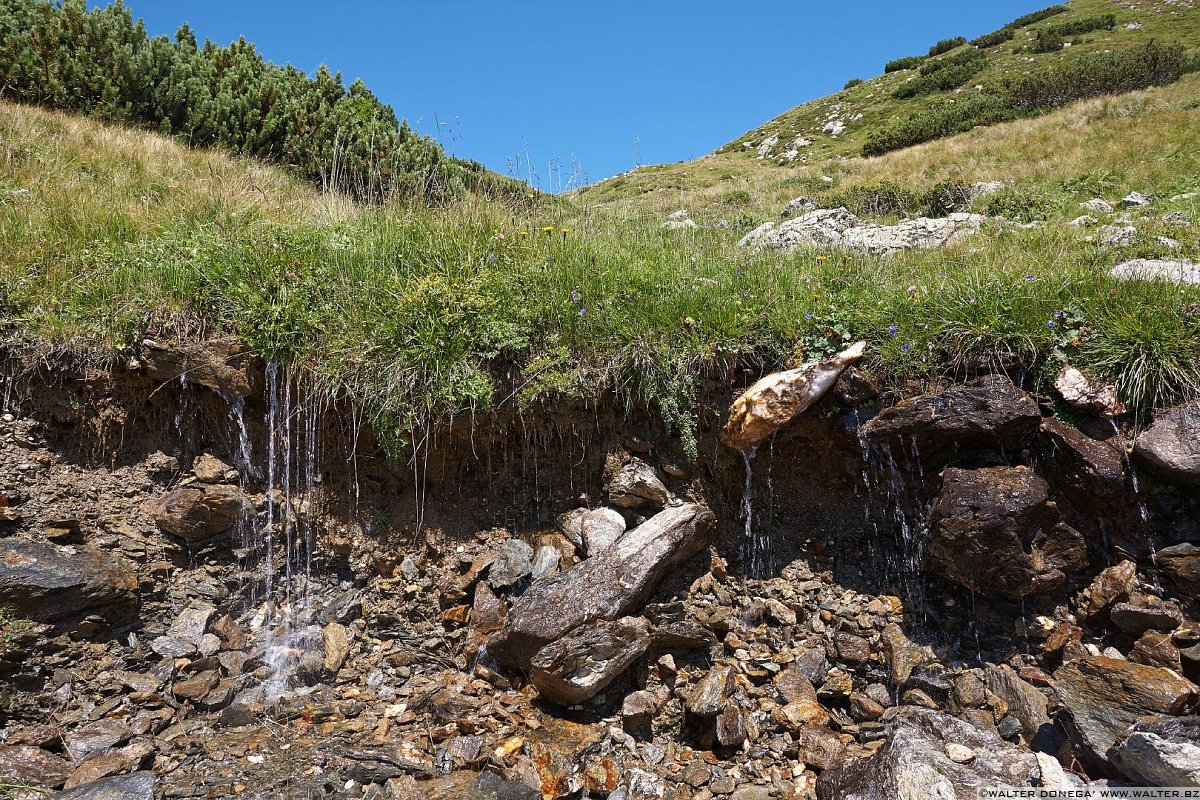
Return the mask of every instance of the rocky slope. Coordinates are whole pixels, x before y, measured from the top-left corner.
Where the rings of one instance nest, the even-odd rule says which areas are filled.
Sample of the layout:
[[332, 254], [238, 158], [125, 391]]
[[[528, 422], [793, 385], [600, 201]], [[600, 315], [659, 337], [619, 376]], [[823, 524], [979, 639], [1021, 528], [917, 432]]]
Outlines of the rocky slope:
[[[1004, 374], [981, 375], [903, 400], [880, 396], [849, 356], [762, 383], [732, 403], [751, 376], [741, 373], [707, 387], [699, 461], [688, 465], [651, 415], [600, 408], [546, 408], [535, 418], [490, 418], [438, 434], [410, 465], [391, 468], [352, 409], [309, 392], [304, 379], [218, 343], [181, 347], [148, 343], [113, 366], [8, 353], [0, 421], [0, 601], [5, 605], [0, 772], [21, 796], [101, 797], [685, 798], [910, 797], [914, 785], [940, 797], [971, 797], [977, 785], [1070, 787], [1086, 782], [1197, 785], [1200, 752], [1194, 742], [1200, 650], [1195, 593], [1200, 584], [1200, 409], [1180, 406], [1139, 434], [1082, 403], [1070, 426], [1050, 414], [1054, 398], [1031, 397]], [[737, 414], [723, 438], [751, 429], [758, 444], [739, 454], [719, 442], [732, 404]]]

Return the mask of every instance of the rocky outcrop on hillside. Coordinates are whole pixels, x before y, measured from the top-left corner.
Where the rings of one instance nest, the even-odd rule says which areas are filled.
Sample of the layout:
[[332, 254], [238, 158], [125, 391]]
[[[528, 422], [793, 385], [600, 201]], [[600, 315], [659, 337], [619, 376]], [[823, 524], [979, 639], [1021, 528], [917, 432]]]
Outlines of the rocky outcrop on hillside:
[[979, 214], [955, 213], [943, 218], [919, 218], [892, 225], [865, 223], [845, 208], [817, 209], [782, 223], [767, 222], [750, 232], [739, 241], [739, 246], [788, 251], [801, 247], [829, 247], [879, 255], [888, 255], [905, 250], [944, 247], [980, 230], [987, 218]]

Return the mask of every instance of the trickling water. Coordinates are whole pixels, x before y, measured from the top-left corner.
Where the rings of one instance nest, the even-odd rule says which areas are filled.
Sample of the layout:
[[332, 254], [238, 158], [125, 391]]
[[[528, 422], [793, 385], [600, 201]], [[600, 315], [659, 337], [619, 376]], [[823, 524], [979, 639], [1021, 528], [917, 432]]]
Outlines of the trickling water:
[[772, 550], [767, 534], [763, 531], [756, 531], [754, 527], [753, 488], [753, 463], [757, 454], [757, 446], [740, 450], [744, 466], [744, 486], [740, 510], [740, 514], [744, 527], [743, 550], [743, 561], [747, 575], [754, 577], [761, 577], [771, 573], [773, 566]]
[[1122, 432], [1115, 419], [1110, 419], [1109, 421], [1113, 429], [1124, 464], [1130, 476], [1130, 483], [1138, 508], [1144, 536], [1150, 555], [1151, 564], [1156, 565], [1156, 549], [1153, 536], [1147, 527], [1149, 520], [1149, 509], [1140, 489], [1139, 477], [1135, 465], [1130, 457], [1128, 448]]

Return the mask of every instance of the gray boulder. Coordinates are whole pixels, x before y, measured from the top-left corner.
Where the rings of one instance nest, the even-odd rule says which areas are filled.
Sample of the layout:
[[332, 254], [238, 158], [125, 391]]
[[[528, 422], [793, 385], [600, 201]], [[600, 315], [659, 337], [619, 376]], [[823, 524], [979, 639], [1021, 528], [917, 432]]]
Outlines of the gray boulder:
[[987, 219], [980, 214], [955, 213], [943, 218], [922, 218], [907, 220], [896, 225], [883, 225], [864, 223], [845, 208], [813, 210], [778, 225], [767, 223], [750, 232], [739, 242], [738, 246], [788, 251], [803, 247], [828, 247], [886, 256], [907, 249], [920, 249], [945, 246], [979, 230]]
[[1162, 478], [1181, 483], [1200, 485], [1200, 400], [1187, 405], [1177, 407], [1166, 412], [1135, 440], [1134, 457]]
[[648, 649], [651, 640], [648, 621], [640, 617], [627, 617], [613, 621], [600, 620], [583, 625], [542, 648], [531, 660], [531, 680], [545, 699], [564, 705], [581, 703], [594, 696], [606, 687]]
[[525, 670], [539, 650], [581, 625], [597, 620], [614, 620], [629, 614], [644, 603], [660, 579], [671, 569], [702, 549], [715, 523], [713, 512], [701, 505], [685, 504], [661, 512], [642, 525], [628, 532], [608, 549], [579, 563], [561, 575], [537, 582], [512, 605], [504, 626], [489, 643], [489, 651], [501, 665]]
[[1080, 204], [1081, 208], [1088, 211], [1107, 214], [1113, 212], [1113, 206], [1105, 200], [1098, 198], [1094, 198]]
[[619, 508], [636, 509], [647, 508], [660, 509], [666, 505], [670, 497], [670, 492], [659, 478], [654, 468], [638, 459], [630, 458], [609, 481], [607, 490], [610, 501]]
[[503, 588], [511, 586], [532, 574], [533, 566], [534, 550], [529, 544], [518, 539], [509, 539], [502, 543], [498, 549], [488, 571], [488, 583], [495, 588]]
[[[980, 787], [1030, 787], [1041, 774], [1034, 754], [1009, 745], [995, 735], [945, 713], [911, 706], [900, 707], [888, 725], [886, 743], [873, 755], [825, 772], [817, 779], [816, 792], [819, 800], [969, 800], [976, 800]], [[967, 752], [958, 748], [966, 748], [975, 755], [963, 761]]]
[[1145, 281], [1160, 280], [1178, 284], [1193, 285], [1200, 285], [1200, 266], [1185, 259], [1135, 259], [1114, 266], [1109, 273], [1110, 277], [1124, 281]]
[[576, 509], [563, 515], [559, 520], [559, 527], [572, 543], [587, 556], [598, 554], [615, 542], [626, 530], [626, 521], [622, 514], [614, 509], [605, 507], [594, 509]]
[[14, 538], [0, 540], [0, 603], [20, 617], [41, 622], [64, 622], [97, 612], [114, 624], [132, 615], [136, 608], [138, 580], [134, 566], [122, 558], [83, 548], [61, 548], [51, 544]]
[[1159, 787], [1200, 787], [1200, 718], [1194, 717], [1162, 718], [1156, 720], [1139, 722], [1118, 741], [1108, 752], [1109, 761], [1125, 776], [1140, 785]]

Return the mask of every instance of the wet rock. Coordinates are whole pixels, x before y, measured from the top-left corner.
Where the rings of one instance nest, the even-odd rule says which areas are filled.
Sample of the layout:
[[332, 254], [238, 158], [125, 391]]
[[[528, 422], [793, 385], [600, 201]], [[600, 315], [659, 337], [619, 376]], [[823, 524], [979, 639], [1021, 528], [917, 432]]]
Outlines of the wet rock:
[[619, 508], [636, 509], [646, 508], [659, 509], [664, 507], [670, 498], [670, 492], [658, 477], [655, 468], [636, 458], [630, 458], [620, 468], [608, 483], [607, 490], [609, 500]]
[[989, 375], [963, 385], [954, 385], [940, 392], [915, 397], [884, 410], [861, 428], [862, 435], [869, 444], [890, 449], [900, 463], [908, 463], [914, 447], [926, 469], [941, 468], [963, 450], [1002, 450], [1010, 454], [1019, 454], [1029, 447], [1040, 425], [1041, 415], [1035, 402], [1004, 376]]
[[1153, 630], [1147, 630], [1138, 640], [1129, 654], [1130, 660], [1150, 666], [1167, 668], [1178, 672], [1182, 671], [1181, 655], [1179, 650], [1172, 641], [1170, 634]]
[[1152, 603], [1133, 603], [1125, 602], [1114, 604], [1109, 613], [1111, 621], [1124, 632], [1133, 636], [1139, 636], [1147, 630], [1164, 631], [1171, 631], [1179, 627], [1183, 619], [1180, 610], [1158, 600]]
[[1139, 785], [1163, 787], [1200, 787], [1200, 717], [1181, 717], [1139, 722], [1108, 751], [1109, 761], [1125, 776]]
[[705, 506], [685, 504], [661, 512], [642, 525], [626, 533], [610, 548], [581, 562], [563, 574], [534, 584], [512, 606], [503, 629], [489, 642], [489, 651], [501, 665], [524, 669], [540, 649], [578, 626], [599, 619], [616, 619], [641, 606], [664, 573], [701, 550], [714, 524], [714, 516]]
[[176, 681], [172, 686], [172, 694], [179, 699], [191, 701], [195, 704], [203, 700], [210, 691], [216, 688], [221, 679], [218, 671], [214, 670], [206, 670]]
[[1087, 565], [1086, 543], [1081, 534], [1063, 522], [1054, 504], [1049, 501], [1049, 486], [1028, 467], [997, 467], [974, 470], [947, 468], [943, 474], [943, 488], [932, 516], [937, 528], [926, 548], [926, 569], [974, 591], [993, 592], [1011, 597], [1052, 594], [1065, 586], [1067, 574], [1079, 571]]
[[65, 738], [65, 749], [76, 762], [82, 762], [105, 753], [110, 749], [126, 742], [132, 736], [128, 724], [118, 720], [105, 718], [85, 725], [70, 732]]
[[[1029, 787], [1039, 774], [1037, 761], [1033, 754], [1008, 745], [992, 734], [942, 712], [904, 706], [888, 724], [885, 744], [871, 757], [850, 762], [837, 769], [823, 773], [817, 781], [817, 797], [823, 800], [909, 800], [919, 797], [949, 800], [975, 797], [980, 786]], [[968, 749], [976, 755], [962, 764], [951, 758], [945, 752], [950, 743]]]
[[324, 655], [323, 662], [323, 669], [326, 674], [335, 675], [340, 671], [350, 651], [349, 633], [346, 627], [337, 622], [329, 622], [322, 630], [322, 639]]
[[[1114, 266], [1109, 273], [1112, 278], [1124, 281], [1148, 281], [1157, 280], [1184, 285], [1200, 285], [1200, 266], [1185, 259], [1135, 259]], [[1119, 230], [1137, 233], [1134, 228], [1126, 228]]]
[[927, 662], [931, 656], [925, 649], [912, 642], [898, 625], [888, 624], [882, 633], [882, 640], [890, 671], [892, 681], [894, 685], [906, 685], [915, 670]]
[[1077, 604], [1087, 618], [1096, 619], [1106, 615], [1112, 606], [1129, 598], [1137, 586], [1137, 571], [1135, 561], [1125, 561], [1101, 571], [1088, 588], [1083, 591]]
[[49, 544], [13, 538], [0, 540], [0, 603], [17, 616], [41, 622], [60, 622], [96, 613], [115, 623], [130, 618], [137, 607], [137, 578], [134, 566], [124, 559], [86, 548], [62, 548]]
[[1157, 564], [1166, 574], [1178, 591], [1189, 597], [1200, 597], [1200, 547], [1187, 542], [1160, 550], [1157, 555]]
[[1055, 387], [1066, 402], [1075, 409], [1104, 418], [1111, 418], [1124, 414], [1126, 409], [1120, 401], [1115, 385], [1099, 385], [1079, 370], [1070, 366], [1064, 366], [1055, 380]]
[[175, 489], [147, 505], [147, 510], [162, 531], [181, 538], [190, 544], [202, 543], [232, 530], [249, 507], [249, 501], [238, 487], [224, 485], [190, 485]]
[[834, 635], [834, 645], [840, 660], [852, 664], [858, 664], [868, 660], [871, 654], [870, 644], [860, 636], [844, 632], [840, 632]]
[[534, 551], [529, 544], [518, 539], [509, 539], [500, 545], [489, 568], [487, 580], [493, 588], [508, 588], [532, 574]]
[[65, 759], [36, 747], [24, 745], [0, 746], [0, 783], [13, 785], [22, 784], [56, 789], [62, 787], [72, 771], [72, 764]]
[[52, 800], [154, 800], [157, 781], [152, 772], [138, 772], [128, 775], [108, 777], [70, 789], [53, 796]]
[[179, 345], [168, 348], [152, 340], [143, 340], [143, 346], [139, 354], [139, 360], [151, 377], [164, 382], [200, 385], [212, 390], [227, 398], [248, 397], [253, 391], [245, 366], [245, 356], [238, 351], [234, 342], [227, 340], [209, 340], [202, 343]]
[[1158, 475], [1170, 481], [1200, 486], [1200, 400], [1187, 405], [1173, 408], [1156, 419], [1153, 424], [1136, 439], [1134, 449], [1134, 458]]
[[1129, 727], [1143, 716], [1154, 714], [1178, 715], [1190, 711], [1195, 704], [1200, 688], [1171, 671], [1102, 656], [1088, 656], [1069, 661], [1053, 674], [1053, 686], [1062, 707], [1060, 718], [1086, 765], [1100, 772], [1112, 770], [1106, 759], [1109, 750]]
[[861, 359], [866, 347], [866, 342], [858, 342], [831, 359], [808, 363], [796, 369], [768, 375], [754, 384], [735, 400], [730, 411], [730, 416], [720, 434], [721, 440], [726, 446], [740, 450], [757, 445], [819, 401], [835, 384], [846, 368]]
[[465, 652], [472, 657], [483, 647], [493, 634], [502, 629], [506, 616], [506, 607], [485, 583], [480, 583], [476, 588], [471, 613]]
[[577, 509], [562, 516], [559, 521], [559, 527], [571, 542], [587, 556], [596, 555], [611, 546], [626, 530], [626, 521], [618, 511], [605, 507], [594, 509]]
[[204, 483], [220, 483], [227, 480], [236, 480], [238, 476], [234, 468], [220, 459], [208, 453], [203, 453], [194, 460], [191, 470], [198, 480]]
[[601, 620], [585, 624], [539, 650], [531, 662], [531, 680], [546, 699], [565, 705], [581, 703], [596, 695], [624, 671], [647, 650], [650, 644], [649, 622], [641, 617], [627, 617], [613, 621]]

